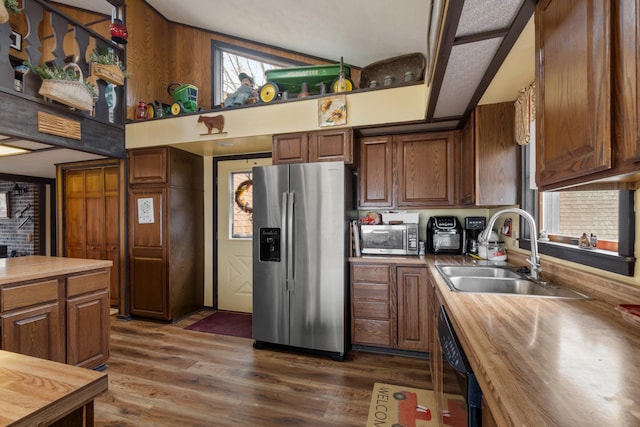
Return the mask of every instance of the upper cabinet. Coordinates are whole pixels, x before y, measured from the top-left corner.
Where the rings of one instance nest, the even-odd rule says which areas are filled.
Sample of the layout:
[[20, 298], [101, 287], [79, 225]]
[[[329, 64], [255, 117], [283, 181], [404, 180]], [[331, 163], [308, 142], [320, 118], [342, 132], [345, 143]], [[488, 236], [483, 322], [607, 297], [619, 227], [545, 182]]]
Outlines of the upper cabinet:
[[353, 138], [353, 133], [352, 129], [343, 129], [276, 135], [273, 137], [272, 148], [272, 159], [273, 164], [301, 163], [313, 162], [334, 161], [343, 161], [348, 165], [352, 165], [354, 161]]
[[460, 164], [458, 174], [460, 179], [459, 194], [460, 204], [464, 206], [485, 206], [514, 205], [518, 203], [518, 193], [520, 178], [519, 156], [520, 150], [514, 139], [514, 118], [515, 110], [512, 102], [478, 106], [472, 113], [469, 120], [461, 133], [460, 150]]
[[636, 171], [640, 157], [638, 91], [638, 0], [621, 0], [613, 2], [605, 0], [578, 0], [571, 2], [556, 0], [542, 0], [536, 7], [536, 51], [538, 55], [536, 65], [537, 99], [537, 183], [540, 189], [546, 190], [586, 183], [612, 177]]
[[455, 157], [455, 132], [427, 132], [423, 133], [390, 136], [368, 137], [360, 139], [359, 198], [359, 207], [405, 207], [410, 208], [447, 207], [455, 205], [454, 161]]

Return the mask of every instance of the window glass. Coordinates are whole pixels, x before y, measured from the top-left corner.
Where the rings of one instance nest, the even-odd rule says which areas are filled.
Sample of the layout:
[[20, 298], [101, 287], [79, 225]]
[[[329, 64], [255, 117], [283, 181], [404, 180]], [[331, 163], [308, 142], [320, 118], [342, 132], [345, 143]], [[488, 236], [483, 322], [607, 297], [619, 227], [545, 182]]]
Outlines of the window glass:
[[241, 239], [252, 238], [252, 230], [253, 226], [252, 219], [253, 196], [252, 187], [252, 172], [231, 172], [230, 177], [230, 199], [231, 205], [229, 210], [230, 214], [230, 234], [231, 238]]
[[588, 236], [594, 234], [597, 238], [614, 241], [618, 241], [618, 223], [619, 191], [615, 190], [607, 191], [579, 191], [543, 192], [542, 201], [542, 224], [541, 229], [553, 234], [578, 238], [585, 232]]
[[272, 69], [282, 68], [278, 65], [257, 59], [255, 59], [235, 53], [222, 50], [223, 64], [222, 80], [223, 92], [223, 100], [226, 99], [227, 94], [235, 92], [241, 83], [237, 76], [241, 73], [245, 73], [254, 78], [254, 87], [257, 88], [261, 86], [265, 83], [265, 71]]

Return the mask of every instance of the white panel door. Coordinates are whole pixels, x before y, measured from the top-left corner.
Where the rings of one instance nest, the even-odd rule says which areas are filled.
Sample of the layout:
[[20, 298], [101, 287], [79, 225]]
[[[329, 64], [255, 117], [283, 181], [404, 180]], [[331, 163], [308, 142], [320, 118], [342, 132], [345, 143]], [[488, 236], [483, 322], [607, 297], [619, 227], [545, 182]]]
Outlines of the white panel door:
[[271, 158], [259, 159], [232, 160], [218, 162], [217, 183], [218, 187], [217, 210], [218, 215], [217, 228], [217, 274], [218, 310], [252, 313], [252, 241], [251, 202], [252, 188], [249, 184], [251, 177], [251, 170], [254, 166], [271, 165]]

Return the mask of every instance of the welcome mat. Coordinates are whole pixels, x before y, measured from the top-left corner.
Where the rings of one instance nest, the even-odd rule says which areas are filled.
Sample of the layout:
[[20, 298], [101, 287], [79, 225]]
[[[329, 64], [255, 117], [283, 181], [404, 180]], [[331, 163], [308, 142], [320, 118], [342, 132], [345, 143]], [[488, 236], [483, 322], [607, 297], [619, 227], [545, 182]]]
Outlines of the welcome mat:
[[[375, 383], [373, 389], [366, 427], [390, 427], [394, 426], [413, 427], [438, 427], [439, 425], [436, 407], [436, 398], [433, 391], [380, 383]], [[447, 415], [443, 417], [445, 426], [460, 427], [467, 425], [467, 421], [464, 402], [461, 396], [457, 396], [445, 394], [443, 404], [447, 405], [443, 412]]]
[[185, 329], [209, 333], [247, 338], [252, 338], [252, 315], [246, 313], [226, 312], [216, 311], [208, 316], [185, 328]]

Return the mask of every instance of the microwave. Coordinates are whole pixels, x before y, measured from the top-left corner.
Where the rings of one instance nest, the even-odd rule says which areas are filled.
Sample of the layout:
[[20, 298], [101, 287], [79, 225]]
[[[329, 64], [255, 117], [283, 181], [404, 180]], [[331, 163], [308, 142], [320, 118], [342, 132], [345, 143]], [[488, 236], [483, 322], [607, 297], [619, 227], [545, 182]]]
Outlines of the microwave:
[[361, 232], [362, 254], [368, 254], [414, 255], [418, 255], [418, 224], [396, 224], [392, 225], [361, 225]]

